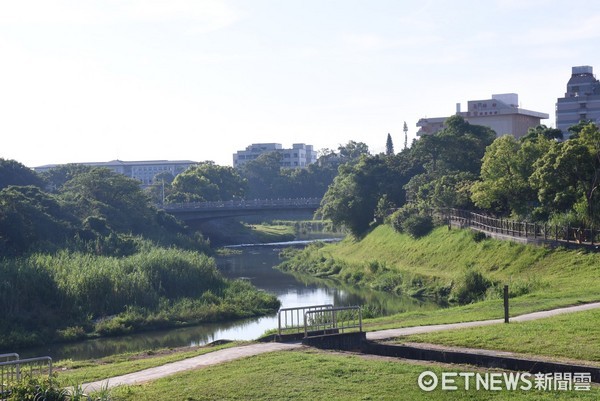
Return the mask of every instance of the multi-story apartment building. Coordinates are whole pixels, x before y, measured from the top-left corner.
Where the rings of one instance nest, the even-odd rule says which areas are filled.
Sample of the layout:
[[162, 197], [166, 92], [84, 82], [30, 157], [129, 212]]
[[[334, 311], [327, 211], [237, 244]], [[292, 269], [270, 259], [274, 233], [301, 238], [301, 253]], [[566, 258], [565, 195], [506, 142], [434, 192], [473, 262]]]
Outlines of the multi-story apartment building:
[[317, 158], [317, 154], [312, 145], [308, 145], [301, 143], [292, 145], [292, 148], [282, 148], [282, 145], [278, 143], [260, 143], [250, 145], [244, 150], [240, 150], [233, 154], [233, 165], [236, 169], [249, 161], [258, 158], [261, 154], [275, 152], [281, 154], [280, 166], [286, 168], [305, 168], [309, 165], [316, 162]]
[[567, 84], [567, 90], [564, 97], [557, 99], [556, 108], [556, 127], [562, 131], [565, 139], [568, 137], [568, 128], [582, 121], [590, 121], [600, 125], [600, 82], [595, 77], [593, 73], [593, 67], [589, 66], [576, 66], [572, 68], [572, 74]]
[[[197, 162], [186, 160], [173, 161], [163, 160], [141, 161], [128, 161], [115, 160], [107, 162], [93, 162], [75, 163], [93, 167], [102, 167], [107, 168], [113, 171], [138, 180], [144, 185], [152, 184], [155, 176], [160, 173], [167, 172], [175, 176], [186, 170], [189, 167], [197, 163]], [[47, 171], [59, 165], [56, 164], [43, 165], [33, 169], [38, 172]]]
[[[540, 120], [549, 118], [549, 114], [523, 109], [518, 106], [518, 95], [513, 93], [492, 95], [491, 99], [468, 101], [467, 111], [461, 113], [460, 104], [457, 104], [457, 115], [461, 115], [465, 120], [472, 124], [486, 126], [495, 131], [498, 136], [509, 134], [519, 138], [525, 135], [530, 127], [534, 127], [540, 124]], [[444, 123], [447, 117], [439, 117], [435, 118], [423, 118], [418, 121], [417, 126], [421, 129], [417, 132], [417, 136], [432, 134], [440, 130], [444, 127]]]

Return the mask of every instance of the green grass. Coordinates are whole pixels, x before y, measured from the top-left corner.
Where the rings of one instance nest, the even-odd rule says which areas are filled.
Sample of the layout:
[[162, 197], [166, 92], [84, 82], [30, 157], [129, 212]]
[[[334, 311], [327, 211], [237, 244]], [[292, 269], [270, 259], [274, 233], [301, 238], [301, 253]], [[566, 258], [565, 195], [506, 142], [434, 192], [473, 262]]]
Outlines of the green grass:
[[477, 270], [496, 285], [489, 290], [483, 301], [434, 311], [412, 312], [369, 320], [365, 323], [368, 330], [388, 328], [503, 318], [503, 306], [500, 289], [507, 283], [511, 291], [511, 316], [600, 300], [600, 254], [560, 249], [552, 250], [547, 248], [489, 239], [477, 243], [469, 230], [450, 230], [438, 227], [431, 235], [415, 240], [384, 225], [377, 228], [361, 240], [347, 239], [337, 244], [310, 247], [296, 258], [289, 261], [286, 268], [290, 270], [307, 271], [314, 275], [330, 277], [374, 288], [389, 287], [392, 292], [400, 293], [421, 292], [425, 295], [436, 295], [455, 287], [468, 270]]
[[[441, 367], [428, 364], [413, 364], [387, 359], [375, 359], [347, 354], [338, 354], [315, 351], [289, 351], [265, 354], [203, 369], [182, 373], [143, 385], [118, 388], [113, 391], [113, 398], [122, 401], [155, 400], [345, 400], [571, 400], [596, 400], [600, 395], [600, 391], [596, 386], [589, 391], [564, 391], [548, 392], [536, 390], [524, 391], [484, 391], [468, 390], [423, 392], [417, 385], [417, 378], [423, 371], [430, 370], [439, 375], [443, 372], [465, 371], [465, 368]], [[457, 381], [459, 385], [464, 386], [461, 381]]]
[[252, 224], [246, 225], [253, 233], [259, 240], [259, 242], [269, 243], [270, 242], [278, 242], [289, 241], [294, 240], [295, 236], [295, 232], [294, 227], [285, 225]]
[[54, 364], [58, 379], [66, 385], [71, 385], [74, 383], [90, 382], [118, 376], [143, 370], [186, 359], [216, 351], [221, 349], [234, 347], [242, 344], [239, 342], [232, 342], [226, 344], [211, 346], [207, 346], [199, 347], [188, 350], [178, 350], [172, 351], [167, 349], [141, 352], [120, 354], [98, 359], [82, 361], [73, 361], [69, 360], [59, 361]]
[[520, 353], [589, 361], [596, 362], [600, 367], [600, 333], [598, 329], [600, 325], [600, 309], [561, 315], [528, 322], [513, 322], [505, 324], [440, 332], [402, 337], [395, 341], [400, 342], [422, 342], [464, 347], [509, 351]]

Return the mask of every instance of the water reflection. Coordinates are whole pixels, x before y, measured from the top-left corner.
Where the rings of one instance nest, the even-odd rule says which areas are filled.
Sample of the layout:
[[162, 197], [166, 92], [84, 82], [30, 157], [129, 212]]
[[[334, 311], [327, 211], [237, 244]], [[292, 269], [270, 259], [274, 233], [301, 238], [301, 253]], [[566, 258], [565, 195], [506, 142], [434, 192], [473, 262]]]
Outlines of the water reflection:
[[[276, 295], [284, 308], [322, 304], [334, 304], [335, 306], [366, 305], [368, 309], [373, 309], [388, 314], [418, 309], [436, 309], [436, 304], [421, 302], [411, 298], [393, 296], [388, 294], [350, 286], [332, 281], [294, 274], [284, 273], [272, 267], [280, 263], [278, 255], [281, 248], [275, 247], [248, 247], [235, 254], [217, 257], [217, 263], [223, 275], [231, 279], [243, 278], [250, 281], [259, 288]], [[106, 356], [118, 353], [173, 347], [203, 345], [219, 339], [242, 340], [252, 340], [258, 338], [267, 330], [277, 328], [277, 317], [274, 315], [231, 322], [224, 322], [110, 338], [104, 338], [69, 344], [63, 344], [18, 351], [22, 357], [49, 355], [56, 360], [65, 359], [81, 360]]]

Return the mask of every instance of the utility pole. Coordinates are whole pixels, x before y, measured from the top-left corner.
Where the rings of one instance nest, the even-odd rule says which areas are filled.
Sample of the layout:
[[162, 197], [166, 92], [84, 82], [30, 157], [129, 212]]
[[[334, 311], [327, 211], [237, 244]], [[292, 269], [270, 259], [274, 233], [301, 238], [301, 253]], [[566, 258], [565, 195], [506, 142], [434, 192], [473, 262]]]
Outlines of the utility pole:
[[404, 149], [408, 148], [407, 147], [407, 136], [408, 128], [405, 120], [404, 123], [403, 129], [405, 137], [404, 140]]

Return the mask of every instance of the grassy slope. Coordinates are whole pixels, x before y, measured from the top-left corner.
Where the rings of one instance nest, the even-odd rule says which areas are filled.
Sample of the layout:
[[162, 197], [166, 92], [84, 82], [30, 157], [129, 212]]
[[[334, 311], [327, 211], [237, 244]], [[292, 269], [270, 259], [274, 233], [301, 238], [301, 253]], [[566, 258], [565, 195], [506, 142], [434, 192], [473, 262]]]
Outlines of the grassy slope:
[[404, 337], [397, 340], [399, 342], [423, 342], [465, 347], [500, 350], [530, 354], [581, 360], [593, 361], [600, 367], [600, 333], [597, 329], [600, 325], [600, 309], [563, 315], [528, 322], [515, 322], [491, 326], [456, 330]]
[[[430, 393], [420, 390], [417, 384], [418, 375], [427, 370], [434, 371], [439, 377], [442, 372], [464, 371], [464, 368], [440, 367], [424, 364], [412, 364], [386, 359], [369, 359], [358, 356], [327, 353], [315, 351], [292, 351], [266, 354], [234, 361], [225, 364], [175, 375], [145, 385], [119, 388], [114, 391], [115, 398], [124, 401], [169, 399], [174, 400], [461, 400], [596, 400], [600, 394], [600, 390], [596, 387], [588, 391], [559, 391], [553, 392], [532, 390], [528, 391], [479, 391], [473, 390], [442, 391], [438, 388]], [[464, 386], [463, 381], [456, 381], [460, 386]]]
[[[469, 269], [477, 269], [500, 286], [507, 283], [512, 289], [527, 288], [528, 292], [511, 298], [511, 314], [513, 315], [600, 300], [600, 255], [576, 251], [552, 250], [540, 247], [521, 245], [506, 241], [488, 240], [475, 243], [469, 231], [439, 228], [427, 237], [415, 240], [406, 235], [397, 233], [388, 226], [380, 226], [360, 241], [345, 240], [341, 243], [328, 245], [316, 251], [323, 256], [344, 262], [344, 268], [336, 275], [340, 277], [359, 271], [363, 276], [361, 284], [366, 285], [377, 280], [379, 273], [370, 271], [367, 262], [376, 261], [390, 272], [410, 277], [420, 276], [432, 283], [448, 285], [457, 280]], [[463, 306], [428, 312], [413, 312], [366, 321], [366, 329], [374, 329], [499, 318], [503, 317], [503, 299], [491, 297], [487, 300]]]

